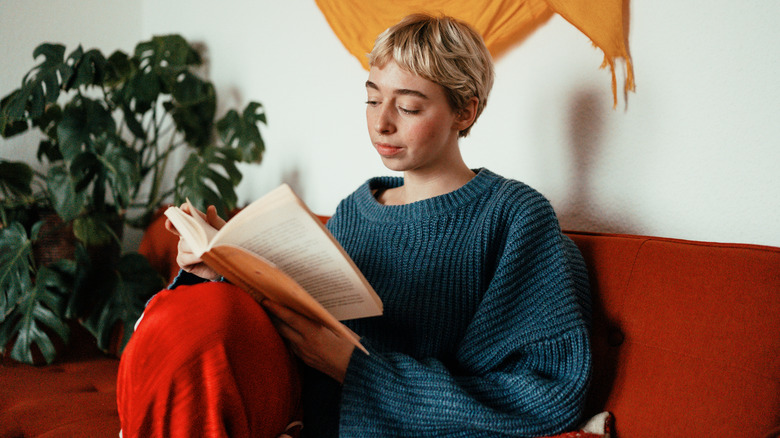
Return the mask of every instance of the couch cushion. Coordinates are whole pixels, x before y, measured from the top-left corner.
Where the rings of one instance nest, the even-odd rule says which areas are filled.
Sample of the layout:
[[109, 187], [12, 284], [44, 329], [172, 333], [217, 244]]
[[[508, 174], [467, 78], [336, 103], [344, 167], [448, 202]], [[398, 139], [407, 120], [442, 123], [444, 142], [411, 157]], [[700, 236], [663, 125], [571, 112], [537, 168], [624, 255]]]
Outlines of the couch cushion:
[[764, 436], [780, 424], [780, 286], [780, 248], [695, 242], [658, 238], [572, 233], [589, 266], [596, 312], [594, 316], [594, 380], [588, 408], [591, 412], [609, 410], [615, 414], [617, 432], [628, 437], [661, 436], [672, 429], [675, 436]]
[[116, 437], [120, 427], [116, 405], [116, 375], [119, 361], [115, 357], [103, 355], [93, 343], [80, 338], [78, 344], [52, 365], [39, 367], [15, 363], [6, 359], [0, 363], [0, 438], [37, 437]]

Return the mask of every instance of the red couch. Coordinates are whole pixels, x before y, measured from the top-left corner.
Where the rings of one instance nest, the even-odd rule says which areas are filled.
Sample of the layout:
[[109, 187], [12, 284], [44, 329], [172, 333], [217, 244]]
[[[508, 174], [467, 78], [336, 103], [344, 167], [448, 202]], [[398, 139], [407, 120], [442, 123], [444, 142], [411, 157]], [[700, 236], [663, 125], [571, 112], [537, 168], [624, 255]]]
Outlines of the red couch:
[[[759, 438], [780, 436], [780, 248], [752, 245], [696, 242], [641, 236], [571, 232], [589, 267], [594, 305], [593, 341], [594, 373], [587, 409], [589, 416], [604, 410], [613, 412], [615, 420], [614, 436], [623, 438], [650, 437], [743, 437]], [[0, 365], [0, 437], [116, 437], [119, 427], [114, 397], [117, 360], [100, 354], [86, 339], [54, 365], [38, 368], [3, 361]], [[146, 232], [141, 249], [167, 277], [175, 272], [175, 242], [157, 222]]]

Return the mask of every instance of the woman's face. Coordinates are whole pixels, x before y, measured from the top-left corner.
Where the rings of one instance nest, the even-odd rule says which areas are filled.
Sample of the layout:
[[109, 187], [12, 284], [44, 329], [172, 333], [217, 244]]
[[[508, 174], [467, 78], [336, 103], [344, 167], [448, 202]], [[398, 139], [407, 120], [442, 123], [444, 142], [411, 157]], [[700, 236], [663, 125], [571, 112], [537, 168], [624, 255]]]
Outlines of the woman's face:
[[380, 67], [371, 67], [366, 85], [368, 99], [366, 113], [368, 130], [372, 142], [387, 168], [393, 170], [406, 172], [410, 171], [427, 172], [444, 169], [455, 156], [459, 157], [458, 144], [458, 133], [462, 125], [457, 114], [452, 110], [442, 86], [401, 69], [396, 63], [391, 61]]

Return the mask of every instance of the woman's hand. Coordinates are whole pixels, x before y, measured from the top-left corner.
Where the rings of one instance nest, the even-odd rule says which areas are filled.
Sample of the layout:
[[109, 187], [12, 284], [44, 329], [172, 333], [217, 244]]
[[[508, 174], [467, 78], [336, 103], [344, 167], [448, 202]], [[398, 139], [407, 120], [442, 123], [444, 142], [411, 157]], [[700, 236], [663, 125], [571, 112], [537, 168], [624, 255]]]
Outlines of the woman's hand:
[[265, 299], [261, 304], [270, 314], [272, 322], [282, 337], [287, 340], [290, 347], [306, 364], [330, 376], [340, 383], [343, 383], [351, 356], [355, 347], [352, 343], [338, 336], [325, 327], [296, 312]]
[[[180, 234], [167, 218], [165, 225], [166, 229], [179, 237], [177, 263], [182, 269], [204, 279], [215, 280], [221, 277], [215, 271], [210, 268], [197, 256], [192, 251], [188, 244], [181, 238]], [[191, 206], [188, 202], [180, 206], [184, 212], [191, 215], [196, 214], [203, 218], [212, 226], [216, 229], [221, 229], [226, 222], [218, 216], [216, 209], [213, 205], [208, 207], [205, 214]]]

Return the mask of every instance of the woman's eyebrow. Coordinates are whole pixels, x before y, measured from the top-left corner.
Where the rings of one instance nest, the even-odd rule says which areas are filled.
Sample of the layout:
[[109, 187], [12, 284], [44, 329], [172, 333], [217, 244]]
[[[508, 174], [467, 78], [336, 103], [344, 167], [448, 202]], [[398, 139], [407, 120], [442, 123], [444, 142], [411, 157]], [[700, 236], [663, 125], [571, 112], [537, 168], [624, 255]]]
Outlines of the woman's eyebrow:
[[[419, 91], [411, 89], [397, 89], [393, 90], [393, 94], [398, 95], [405, 95], [418, 97], [424, 99], [429, 99], [427, 95]], [[370, 88], [374, 89], [378, 91], [380, 90], [378, 86], [374, 83], [370, 81], [366, 81], [366, 88]]]

